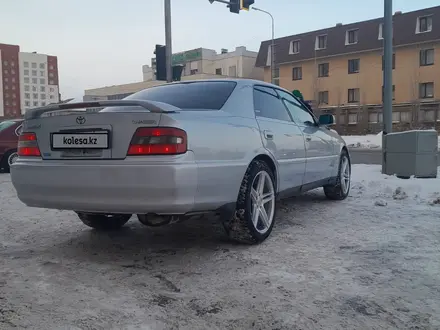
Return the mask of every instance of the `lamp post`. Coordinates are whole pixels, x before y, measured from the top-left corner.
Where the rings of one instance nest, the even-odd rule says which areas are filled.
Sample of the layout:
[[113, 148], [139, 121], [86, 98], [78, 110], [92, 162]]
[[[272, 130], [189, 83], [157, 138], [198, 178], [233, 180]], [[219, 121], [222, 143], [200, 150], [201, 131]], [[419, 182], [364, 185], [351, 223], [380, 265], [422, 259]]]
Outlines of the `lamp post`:
[[384, 85], [383, 110], [383, 122], [382, 151], [383, 155], [382, 160], [382, 174], [388, 174], [387, 159], [387, 142], [386, 135], [392, 132], [392, 69], [393, 37], [393, 31], [392, 0], [384, 0], [384, 56], [383, 87]]
[[274, 85], [275, 83], [275, 51], [274, 44], [275, 46], [274, 39], [274, 18], [272, 14], [267, 11], [261, 9], [256, 7], [250, 7], [254, 10], [262, 12], [270, 16], [272, 21], [272, 29], [271, 48], [271, 81]]

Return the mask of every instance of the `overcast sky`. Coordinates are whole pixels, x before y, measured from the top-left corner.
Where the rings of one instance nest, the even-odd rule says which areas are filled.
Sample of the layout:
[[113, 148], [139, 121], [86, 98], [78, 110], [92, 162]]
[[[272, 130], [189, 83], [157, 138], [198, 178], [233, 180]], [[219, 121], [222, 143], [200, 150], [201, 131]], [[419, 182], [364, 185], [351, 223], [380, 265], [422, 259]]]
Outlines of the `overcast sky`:
[[[163, 0], [73, 0], [0, 0], [0, 43], [16, 44], [20, 46], [21, 51], [43, 53], [58, 56], [61, 94], [63, 98], [82, 97], [85, 89], [134, 82], [142, 80], [142, 64], [149, 64], [156, 44], [163, 44], [165, 39], [164, 31]], [[269, 39], [271, 34], [269, 17], [257, 11], [243, 12], [238, 15], [230, 13], [223, 3], [210, 4], [208, 0], [172, 0], [172, 19], [173, 53], [200, 47], [214, 49], [218, 51], [222, 48], [233, 50], [237, 46], [245, 46], [249, 49], [257, 51], [261, 41]], [[255, 6], [271, 12], [275, 18], [275, 29], [276, 37], [280, 37], [328, 27], [340, 22], [344, 24], [383, 16], [383, 0], [255, 0]], [[400, 10], [405, 12], [439, 5], [439, 0], [394, 0], [393, 11]]]

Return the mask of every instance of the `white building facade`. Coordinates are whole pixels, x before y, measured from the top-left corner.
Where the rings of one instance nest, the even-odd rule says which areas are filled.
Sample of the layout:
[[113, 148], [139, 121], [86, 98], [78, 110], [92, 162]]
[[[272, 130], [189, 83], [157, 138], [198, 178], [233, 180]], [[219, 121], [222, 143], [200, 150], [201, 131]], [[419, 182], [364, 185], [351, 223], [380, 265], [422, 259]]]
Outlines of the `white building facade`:
[[52, 63], [51, 59], [53, 57], [43, 54], [19, 52], [19, 70], [21, 107], [22, 115], [28, 109], [48, 105], [46, 104], [57, 103], [60, 101], [59, 92], [57, 67], [56, 63]]

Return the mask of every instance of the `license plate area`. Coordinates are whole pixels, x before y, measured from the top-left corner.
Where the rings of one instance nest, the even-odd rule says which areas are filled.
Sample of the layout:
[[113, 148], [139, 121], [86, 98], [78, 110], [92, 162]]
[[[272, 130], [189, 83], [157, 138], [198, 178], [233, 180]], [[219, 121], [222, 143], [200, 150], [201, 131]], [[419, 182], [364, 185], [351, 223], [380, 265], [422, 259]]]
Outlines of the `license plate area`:
[[99, 155], [96, 153], [90, 151], [92, 150], [97, 151], [101, 151], [110, 148], [109, 141], [109, 131], [96, 131], [94, 132], [59, 132], [51, 134], [51, 149], [53, 150], [66, 151], [76, 151], [71, 153], [73, 157], [81, 155], [83, 156], [94, 155]]

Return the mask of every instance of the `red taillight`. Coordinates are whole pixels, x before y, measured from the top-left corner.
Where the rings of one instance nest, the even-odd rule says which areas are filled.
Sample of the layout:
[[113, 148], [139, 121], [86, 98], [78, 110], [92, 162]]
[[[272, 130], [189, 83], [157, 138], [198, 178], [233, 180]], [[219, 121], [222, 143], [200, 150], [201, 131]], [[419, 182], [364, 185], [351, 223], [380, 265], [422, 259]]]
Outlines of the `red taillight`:
[[26, 133], [22, 133], [19, 137], [18, 146], [18, 150], [17, 152], [19, 156], [32, 157], [40, 157], [41, 155], [37, 142], [37, 138], [35, 133], [30, 133], [24, 132]]
[[138, 155], [169, 155], [182, 154], [187, 151], [187, 133], [181, 129], [164, 127], [165, 128], [138, 128], [135, 133], [131, 141], [127, 155], [131, 156]]

